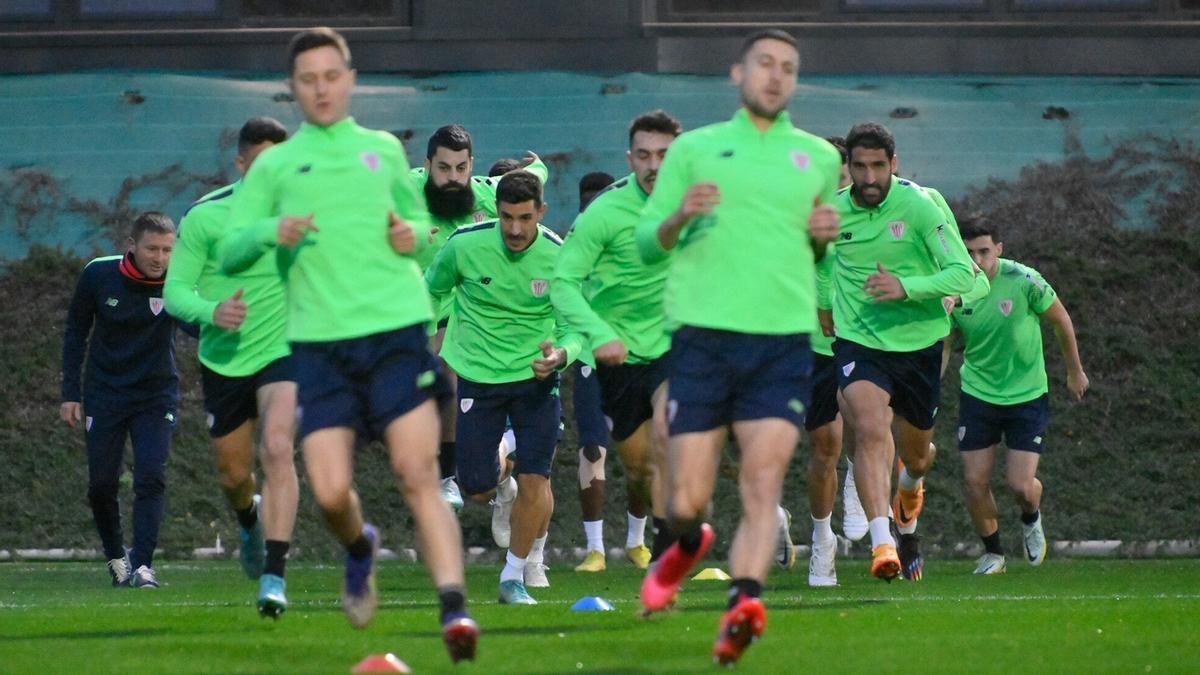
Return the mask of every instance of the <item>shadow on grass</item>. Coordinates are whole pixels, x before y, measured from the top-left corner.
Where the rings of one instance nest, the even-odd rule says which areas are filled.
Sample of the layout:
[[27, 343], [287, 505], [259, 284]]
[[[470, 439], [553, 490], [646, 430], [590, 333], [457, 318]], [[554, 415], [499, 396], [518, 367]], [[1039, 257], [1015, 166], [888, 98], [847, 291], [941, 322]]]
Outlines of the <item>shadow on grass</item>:
[[20, 642], [38, 640], [70, 640], [140, 638], [175, 634], [177, 630], [165, 628], [148, 628], [144, 629], [110, 630], [102, 631], [95, 630], [73, 631], [65, 631], [37, 634], [30, 634], [26, 633], [10, 636], [0, 635], [0, 642]]
[[[817, 603], [802, 603], [796, 606], [778, 603], [773, 606], [769, 595], [765, 601], [768, 611], [791, 612], [820, 611], [862, 608], [870, 606], [891, 604], [892, 600], [876, 599], [845, 600]], [[691, 604], [682, 608], [677, 608], [673, 611], [685, 613], [722, 613], [727, 609], [727, 605], [721, 600], [707, 603]]]

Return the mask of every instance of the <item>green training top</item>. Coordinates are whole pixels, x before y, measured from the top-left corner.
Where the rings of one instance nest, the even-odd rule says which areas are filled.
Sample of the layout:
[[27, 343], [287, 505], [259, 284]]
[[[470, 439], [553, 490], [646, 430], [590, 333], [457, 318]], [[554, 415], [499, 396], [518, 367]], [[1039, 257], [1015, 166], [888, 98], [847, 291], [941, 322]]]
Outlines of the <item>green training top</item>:
[[[825, 140], [794, 127], [787, 112], [781, 112], [766, 132], [759, 132], [743, 108], [731, 120], [683, 133], [670, 147], [637, 227], [636, 237], [643, 260], [653, 264], [669, 256], [672, 260], [663, 301], [669, 329], [684, 325], [754, 334], [814, 333], [816, 323], [814, 260], [808, 232], [808, 219], [816, 203], [833, 203], [839, 180], [841, 161], [839, 152]], [[682, 229], [677, 245], [669, 255], [656, 238], [659, 225], [678, 209], [688, 188], [703, 181], [717, 184], [722, 200], [711, 214], [695, 217]]]
[[[961, 295], [961, 302], [971, 302], [987, 295], [990, 287], [986, 274], [975, 274], [975, 283], [971, 290]], [[956, 218], [943, 195], [936, 188], [924, 187], [924, 189], [943, 212], [949, 226], [957, 231], [958, 225]]]
[[294, 342], [325, 342], [360, 337], [427, 322], [434, 316], [414, 256], [395, 254], [388, 241], [389, 212], [394, 212], [414, 229], [417, 253], [428, 245], [430, 224], [423, 196], [415, 189], [400, 141], [387, 132], [366, 129], [349, 117], [326, 128], [306, 123], [287, 142], [267, 149], [258, 157], [244, 179], [231, 215], [234, 231], [227, 235], [220, 248], [224, 271], [235, 272], [247, 268], [265, 252], [276, 247], [277, 225], [281, 215], [312, 216], [317, 231], [309, 231], [296, 247], [290, 248], [281, 269], [287, 282], [289, 339]]
[[[421, 252], [416, 258], [422, 270], [426, 270], [438, 252], [452, 234], [460, 227], [478, 224], [486, 220], [492, 220], [498, 217], [496, 201], [496, 188], [501, 177], [473, 176], [470, 180], [470, 186], [475, 198], [475, 210], [458, 218], [442, 218], [430, 213], [431, 225], [438, 228], [430, 246]], [[539, 159], [523, 169], [538, 177], [544, 187], [548, 178], [548, 166]], [[423, 166], [411, 170], [410, 174], [419, 192], [423, 192], [429, 177]]]
[[997, 274], [991, 281], [990, 292], [980, 300], [955, 308], [951, 316], [954, 325], [961, 330], [965, 340], [964, 363], [961, 372], [961, 386], [966, 393], [993, 404], [1008, 405], [1030, 401], [1047, 392], [1048, 386], [1043, 351], [1042, 334], [1039, 316], [1053, 304], [1056, 293], [1036, 270], [1011, 260], [999, 259]]
[[[288, 355], [290, 350], [286, 337], [286, 297], [274, 256], [263, 256], [243, 272], [226, 276], [219, 267], [218, 246], [230, 225], [230, 210], [242, 183], [238, 182], [205, 195], [189, 208], [179, 225], [179, 237], [172, 255], [163, 291], [167, 311], [181, 320], [200, 325], [199, 360], [210, 369], [227, 377], [239, 377], [254, 374], [273, 361]], [[247, 305], [245, 320], [237, 330], [226, 330], [213, 325], [213, 314], [219, 303], [229, 298], [239, 289], [243, 289], [242, 301]]]
[[[949, 226], [946, 216], [924, 189], [911, 182], [893, 177], [887, 198], [875, 208], [864, 208], [855, 203], [849, 186], [838, 193], [837, 206], [840, 217], [840, 232], [832, 274], [832, 306], [838, 338], [879, 350], [898, 352], [915, 351], [933, 345], [949, 332], [949, 319], [940, 301], [943, 296], [965, 294], [976, 285], [970, 258], [956, 228]], [[899, 278], [908, 298], [898, 301], [874, 302], [863, 289], [867, 278], [876, 272], [879, 263]]]
[[594, 348], [619, 337], [628, 349], [627, 364], [647, 363], [663, 355], [670, 345], [662, 305], [669, 261], [665, 258], [649, 265], [642, 263], [635, 238], [635, 228], [648, 196], [631, 173], [601, 192], [577, 218], [560, 252], [551, 290], [552, 303], [568, 324], [585, 335]]
[[539, 345], [546, 339], [567, 350], [567, 365], [574, 361], [585, 344], [583, 336], [558, 320], [550, 299], [551, 280], [562, 242], [554, 233], [540, 225], [533, 241], [524, 251], [513, 253], [506, 247], [497, 221], [492, 221], [468, 228], [461, 228], [449, 239], [424, 275], [435, 305], [455, 290], [454, 298], [441, 355], [460, 377], [477, 383], [498, 384], [533, 379], [532, 361], [542, 355]]

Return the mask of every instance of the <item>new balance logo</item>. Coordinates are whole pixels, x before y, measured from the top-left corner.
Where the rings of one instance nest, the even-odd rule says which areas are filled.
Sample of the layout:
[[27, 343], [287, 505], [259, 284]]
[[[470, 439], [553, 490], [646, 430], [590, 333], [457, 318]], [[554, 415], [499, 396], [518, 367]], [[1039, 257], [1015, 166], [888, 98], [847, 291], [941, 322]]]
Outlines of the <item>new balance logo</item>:
[[118, 298], [110, 297], [105, 301], [106, 305], [110, 307], [114, 307], [118, 306], [119, 302]]
[[734, 156], [734, 151], [732, 150], [727, 150], [720, 153], [720, 157], [725, 158], [730, 158]]
[[304, 164], [298, 168], [297, 173], [301, 174], [305, 174], [311, 171], [313, 165], [309, 164]]
[[479, 281], [484, 285], [488, 285], [491, 283], [492, 279], [491, 277], [484, 277]]

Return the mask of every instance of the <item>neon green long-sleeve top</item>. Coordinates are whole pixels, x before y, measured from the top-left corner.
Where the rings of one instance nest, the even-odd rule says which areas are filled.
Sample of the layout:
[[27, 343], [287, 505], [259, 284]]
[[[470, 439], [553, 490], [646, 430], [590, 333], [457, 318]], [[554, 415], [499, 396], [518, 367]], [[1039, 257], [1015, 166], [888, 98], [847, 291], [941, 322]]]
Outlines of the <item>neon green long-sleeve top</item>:
[[[277, 228], [281, 216], [312, 216], [316, 231], [309, 231], [296, 246], [285, 249], [286, 262], [279, 266], [287, 282], [289, 339], [294, 342], [326, 342], [365, 336], [430, 321], [434, 315], [415, 256], [429, 244], [430, 221], [423, 196], [414, 186], [400, 141], [387, 132], [368, 130], [348, 118], [327, 127], [305, 124], [286, 143], [267, 149], [257, 158], [244, 180], [231, 216], [236, 230], [226, 237], [220, 249], [225, 272], [241, 271], [276, 246]], [[394, 212], [414, 229], [416, 246], [413, 254], [397, 254], [389, 244], [389, 212]]]

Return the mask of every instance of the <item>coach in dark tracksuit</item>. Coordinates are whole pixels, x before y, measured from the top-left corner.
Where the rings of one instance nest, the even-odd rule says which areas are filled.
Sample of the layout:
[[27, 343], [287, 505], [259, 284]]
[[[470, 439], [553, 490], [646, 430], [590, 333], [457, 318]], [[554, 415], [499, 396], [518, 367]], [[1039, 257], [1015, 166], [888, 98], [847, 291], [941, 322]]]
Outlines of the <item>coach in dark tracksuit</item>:
[[[81, 273], [67, 317], [62, 359], [63, 375], [61, 418], [74, 428], [84, 414], [89, 475], [88, 496], [114, 585], [157, 588], [152, 559], [164, 510], [165, 472], [179, 396], [174, 354], [175, 321], [163, 308], [162, 287], [176, 232], [173, 222], [161, 212], [146, 212], [134, 221], [128, 251], [122, 256], [101, 257], [90, 262]], [[133, 546], [127, 557], [124, 547], [118, 496], [126, 436], [133, 442], [134, 462]], [[86, 356], [86, 369], [82, 391], [79, 376]]]

